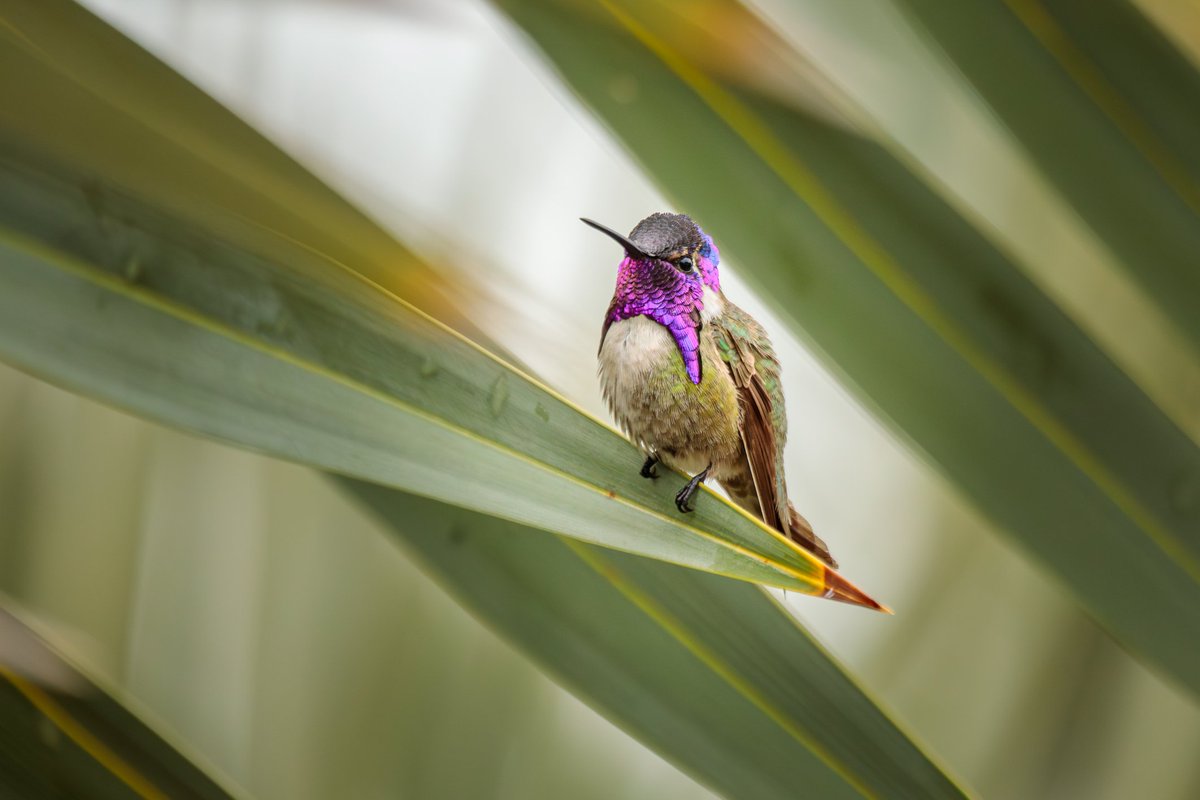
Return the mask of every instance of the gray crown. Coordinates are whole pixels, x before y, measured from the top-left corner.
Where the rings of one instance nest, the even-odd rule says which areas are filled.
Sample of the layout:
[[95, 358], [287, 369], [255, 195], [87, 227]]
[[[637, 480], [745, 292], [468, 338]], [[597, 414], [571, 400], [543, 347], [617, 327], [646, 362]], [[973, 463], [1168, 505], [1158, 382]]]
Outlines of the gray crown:
[[673, 253], [698, 248], [704, 241], [699, 228], [688, 215], [659, 212], [648, 216], [636, 225], [628, 237], [631, 242], [648, 255], [660, 257]]

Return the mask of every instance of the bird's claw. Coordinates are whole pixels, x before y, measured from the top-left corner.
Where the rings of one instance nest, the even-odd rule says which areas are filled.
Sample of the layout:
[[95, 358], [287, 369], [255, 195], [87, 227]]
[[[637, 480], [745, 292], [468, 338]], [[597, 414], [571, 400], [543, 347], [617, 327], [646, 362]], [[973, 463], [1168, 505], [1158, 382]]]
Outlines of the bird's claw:
[[712, 465], [710, 463], [705, 470], [692, 477], [684, 487], [679, 491], [675, 497], [675, 503], [678, 510], [682, 513], [690, 513], [694, 510], [688, 504], [698, 489], [699, 485], [705, 480]]
[[658, 473], [654, 468], [660, 462], [656, 455], [648, 455], [641, 468], [640, 475], [644, 478], [653, 479], [657, 479]]

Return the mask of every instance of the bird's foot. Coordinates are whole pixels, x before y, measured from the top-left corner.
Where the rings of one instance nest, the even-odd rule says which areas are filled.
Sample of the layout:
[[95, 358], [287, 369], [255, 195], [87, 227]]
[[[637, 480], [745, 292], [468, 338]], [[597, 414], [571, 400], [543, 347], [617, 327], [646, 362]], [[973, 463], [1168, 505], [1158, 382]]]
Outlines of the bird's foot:
[[688, 482], [677, 494], [675, 498], [675, 503], [678, 510], [682, 513], [690, 513], [694, 510], [688, 504], [697, 491], [700, 484], [705, 480], [712, 465], [710, 463], [704, 470], [691, 478]]
[[652, 454], [648, 455], [640, 470], [640, 474], [643, 478], [656, 479], [658, 475], [654, 468], [658, 464], [660, 460], [657, 455]]

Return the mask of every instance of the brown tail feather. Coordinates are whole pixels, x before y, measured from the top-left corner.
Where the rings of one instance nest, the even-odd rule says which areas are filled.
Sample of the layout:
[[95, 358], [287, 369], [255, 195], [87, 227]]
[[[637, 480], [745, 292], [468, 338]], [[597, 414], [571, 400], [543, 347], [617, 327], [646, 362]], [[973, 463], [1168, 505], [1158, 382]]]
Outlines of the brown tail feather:
[[809, 522], [789, 503], [790, 521], [790, 529], [789, 534], [792, 539], [810, 551], [832, 568], [836, 569], [838, 565], [831, 555], [826, 545], [821, 538], [817, 536]]
[[[790, 521], [789, 529], [784, 531], [790, 538], [812, 553], [835, 570], [837, 565], [823, 540], [816, 535], [808, 521], [789, 503]], [[726, 490], [734, 501], [761, 519], [762, 512], [750, 478], [746, 475], [724, 480], [720, 483]]]

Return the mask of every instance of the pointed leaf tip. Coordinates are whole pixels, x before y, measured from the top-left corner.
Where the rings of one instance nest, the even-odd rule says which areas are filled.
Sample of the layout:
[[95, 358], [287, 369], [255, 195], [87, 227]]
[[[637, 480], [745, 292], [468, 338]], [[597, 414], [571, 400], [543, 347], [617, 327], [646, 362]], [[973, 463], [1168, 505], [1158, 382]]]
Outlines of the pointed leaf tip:
[[826, 567], [824, 575], [824, 584], [826, 588], [823, 596], [829, 599], [850, 604], [864, 607], [891, 615], [894, 613], [891, 609], [876, 601], [830, 568]]

